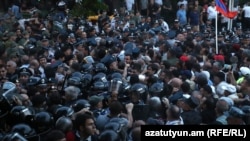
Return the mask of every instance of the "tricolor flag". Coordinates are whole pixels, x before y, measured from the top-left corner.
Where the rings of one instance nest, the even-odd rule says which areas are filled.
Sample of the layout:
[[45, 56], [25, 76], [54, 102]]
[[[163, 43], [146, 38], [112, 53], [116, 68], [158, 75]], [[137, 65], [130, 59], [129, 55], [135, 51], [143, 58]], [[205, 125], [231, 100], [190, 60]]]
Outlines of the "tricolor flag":
[[226, 17], [232, 19], [239, 13], [236, 11], [229, 11], [227, 7], [225, 5], [223, 0], [216, 0], [216, 10]]

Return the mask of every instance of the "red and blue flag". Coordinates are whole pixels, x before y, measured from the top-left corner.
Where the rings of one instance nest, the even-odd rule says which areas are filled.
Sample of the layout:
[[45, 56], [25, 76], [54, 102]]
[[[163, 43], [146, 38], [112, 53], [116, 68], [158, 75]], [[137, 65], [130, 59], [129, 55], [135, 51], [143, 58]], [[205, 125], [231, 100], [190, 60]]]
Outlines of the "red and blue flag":
[[226, 17], [232, 19], [236, 16], [237, 16], [238, 12], [236, 11], [229, 11], [225, 4], [223, 0], [216, 0], [216, 10]]

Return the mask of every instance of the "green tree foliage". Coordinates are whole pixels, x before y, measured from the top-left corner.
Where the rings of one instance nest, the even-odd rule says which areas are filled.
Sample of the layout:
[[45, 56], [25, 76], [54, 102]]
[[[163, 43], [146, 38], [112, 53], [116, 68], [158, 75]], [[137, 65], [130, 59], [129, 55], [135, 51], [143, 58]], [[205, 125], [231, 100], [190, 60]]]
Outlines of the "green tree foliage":
[[104, 4], [104, 3], [99, 0], [82, 0], [82, 1], [74, 5], [73, 9], [70, 11], [71, 15], [78, 17], [87, 17], [92, 15], [96, 15], [98, 14], [100, 10], [107, 10], [108, 8], [108, 6]]

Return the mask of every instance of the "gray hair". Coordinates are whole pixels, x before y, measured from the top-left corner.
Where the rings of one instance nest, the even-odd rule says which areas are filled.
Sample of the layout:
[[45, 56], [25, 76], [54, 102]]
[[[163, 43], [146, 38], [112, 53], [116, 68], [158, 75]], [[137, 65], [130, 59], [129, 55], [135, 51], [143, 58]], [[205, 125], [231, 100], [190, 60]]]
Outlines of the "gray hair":
[[69, 86], [64, 89], [65, 93], [65, 96], [72, 100], [78, 99], [77, 98], [81, 91], [78, 87], [74, 86]]

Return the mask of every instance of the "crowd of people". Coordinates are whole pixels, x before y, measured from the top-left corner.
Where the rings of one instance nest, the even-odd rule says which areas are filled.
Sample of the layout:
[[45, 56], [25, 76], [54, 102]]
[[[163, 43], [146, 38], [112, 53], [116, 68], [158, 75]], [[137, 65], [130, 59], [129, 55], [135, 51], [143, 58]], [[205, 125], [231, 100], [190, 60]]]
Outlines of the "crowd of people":
[[[44, 17], [38, 7], [31, 7], [24, 12], [29, 13], [30, 17], [24, 17], [20, 9], [21, 3], [13, 3], [0, 20], [0, 82], [1, 86], [0, 105], [0, 140], [7, 141], [134, 141], [140, 141], [142, 125], [250, 125], [250, 29], [249, 25], [250, 13], [250, 2], [237, 6], [238, 15], [233, 19], [232, 29], [227, 27], [229, 19], [216, 11], [215, 1], [204, 1], [201, 5], [198, 0], [179, 0], [175, 6], [170, 0], [125, 1], [125, 7], [113, 11], [112, 16], [108, 15], [108, 10], [99, 10], [100, 14], [95, 21], [89, 21], [88, 18], [71, 16], [67, 1], [57, 1], [54, 11]], [[215, 17], [218, 17], [218, 29], [215, 29]], [[170, 13], [175, 15], [173, 19], [168, 18]], [[177, 7], [178, 11], [173, 11], [173, 7]]]

